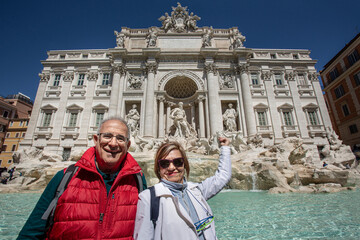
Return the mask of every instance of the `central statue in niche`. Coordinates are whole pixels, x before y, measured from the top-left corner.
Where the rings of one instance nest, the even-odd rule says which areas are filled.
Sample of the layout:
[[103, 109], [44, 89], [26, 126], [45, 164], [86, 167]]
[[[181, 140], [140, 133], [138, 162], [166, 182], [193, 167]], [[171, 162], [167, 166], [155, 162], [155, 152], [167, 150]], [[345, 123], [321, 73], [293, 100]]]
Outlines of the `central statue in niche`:
[[173, 124], [170, 128], [170, 135], [172, 135], [175, 137], [184, 138], [189, 137], [196, 136], [196, 132], [188, 122], [186, 118], [186, 114], [184, 109], [183, 108], [183, 103], [179, 101], [179, 107], [173, 109], [170, 114], [170, 118], [173, 120]]

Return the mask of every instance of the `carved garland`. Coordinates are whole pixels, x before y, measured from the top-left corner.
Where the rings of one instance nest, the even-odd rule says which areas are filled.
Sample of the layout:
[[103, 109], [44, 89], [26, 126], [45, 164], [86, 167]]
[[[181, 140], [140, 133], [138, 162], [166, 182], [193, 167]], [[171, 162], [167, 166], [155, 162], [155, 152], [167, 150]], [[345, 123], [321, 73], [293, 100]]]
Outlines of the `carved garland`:
[[87, 73], [87, 79], [90, 81], [97, 81], [98, 77], [98, 73], [96, 72], [91, 72]]
[[50, 74], [42, 73], [39, 74], [40, 80], [40, 81], [44, 82], [48, 82], [50, 79]]
[[69, 82], [73, 81], [74, 77], [74, 73], [72, 72], [66, 72], [62, 75], [65, 76], [63, 78], [65, 82]]

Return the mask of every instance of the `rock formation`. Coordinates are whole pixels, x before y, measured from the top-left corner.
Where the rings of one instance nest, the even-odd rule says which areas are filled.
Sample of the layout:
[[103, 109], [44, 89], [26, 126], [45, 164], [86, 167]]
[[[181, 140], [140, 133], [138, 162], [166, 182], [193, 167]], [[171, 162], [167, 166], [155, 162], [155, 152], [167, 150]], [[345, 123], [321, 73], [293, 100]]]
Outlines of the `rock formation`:
[[[360, 169], [354, 155], [348, 146], [342, 145], [336, 147], [326, 146], [319, 152], [316, 146], [305, 144], [298, 138], [287, 138], [281, 144], [265, 147], [259, 135], [244, 141], [237, 134], [228, 137], [232, 140], [232, 178], [228, 185], [231, 189], [254, 190], [269, 190], [269, 193], [300, 192], [334, 192], [352, 188], [360, 185]], [[42, 190], [47, 184], [56, 172], [74, 163], [79, 159], [83, 152], [72, 153], [68, 161], [63, 161], [61, 156], [44, 152], [34, 148], [14, 153], [14, 160], [18, 173], [13, 176], [17, 177], [6, 184], [0, 184], [0, 192], [15, 192], [27, 190]], [[214, 174], [218, 165], [218, 146], [215, 135], [213, 139], [200, 141], [190, 144], [185, 141], [181, 141], [187, 150], [190, 161], [190, 181], [198, 182]], [[158, 182], [153, 170], [153, 159], [156, 148], [162, 141], [140, 140], [136, 137], [133, 148], [130, 149], [131, 153], [140, 164], [150, 186]], [[140, 147], [135, 143], [142, 143]], [[323, 166], [326, 161], [327, 166]]]

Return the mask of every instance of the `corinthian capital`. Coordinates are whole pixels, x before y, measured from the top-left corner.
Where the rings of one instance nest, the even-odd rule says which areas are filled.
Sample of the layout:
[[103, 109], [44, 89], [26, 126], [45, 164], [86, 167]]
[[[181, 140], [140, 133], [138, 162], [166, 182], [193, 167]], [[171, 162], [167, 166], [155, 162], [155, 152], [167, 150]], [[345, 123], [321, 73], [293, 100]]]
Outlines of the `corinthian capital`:
[[98, 73], [96, 72], [89, 72], [88, 74], [87, 72], [87, 77], [89, 81], [97, 81], [98, 77]]
[[145, 69], [146, 72], [148, 73], [152, 73], [156, 74], [158, 66], [159, 65], [155, 62], [150, 62], [152, 63], [145, 63], [146, 68]]
[[66, 72], [62, 75], [65, 76], [63, 78], [65, 82], [69, 82], [73, 81], [74, 77], [74, 73], [72, 72]]
[[270, 80], [272, 75], [273, 74], [269, 71], [263, 71], [261, 74], [262, 79], [265, 80]]
[[235, 70], [237, 74], [242, 74], [247, 72], [248, 70], [248, 64], [240, 64], [236, 66]]
[[44, 82], [48, 82], [50, 78], [50, 74], [42, 73], [39, 74], [40, 80], [40, 81]]
[[318, 77], [319, 76], [318, 73], [314, 72], [308, 74], [308, 78], [312, 81], [318, 81], [319, 80]]
[[215, 64], [213, 63], [205, 63], [204, 69], [206, 73], [212, 73], [216, 74], [217, 72], [217, 68]]
[[118, 73], [118, 74], [122, 75], [126, 73], [127, 69], [124, 63], [120, 63], [118, 64], [114, 64], [112, 65], [114, 73]]

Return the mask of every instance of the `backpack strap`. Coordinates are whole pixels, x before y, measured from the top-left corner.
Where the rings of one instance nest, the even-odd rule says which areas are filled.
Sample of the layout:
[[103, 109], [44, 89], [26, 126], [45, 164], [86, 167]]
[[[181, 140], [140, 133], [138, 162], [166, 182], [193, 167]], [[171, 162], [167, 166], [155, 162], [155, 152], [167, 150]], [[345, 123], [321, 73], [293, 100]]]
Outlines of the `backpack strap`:
[[60, 183], [57, 188], [55, 196], [42, 216], [41, 220], [47, 220], [47, 228], [49, 228], [53, 225], [54, 221], [54, 215], [58, 200], [63, 193], [67, 187], [67, 186], [71, 179], [78, 169], [77, 165], [76, 168], [74, 163], [67, 168], [63, 177]]
[[150, 198], [151, 196], [150, 205], [150, 216], [152, 223], [153, 221], [154, 228], [155, 230], [156, 226], [156, 222], [158, 218], [159, 214], [160, 197], [156, 197], [155, 191], [155, 187], [153, 186], [149, 188], [150, 192]]
[[138, 193], [142, 192], [144, 189], [143, 175], [142, 177], [143, 173], [141, 172], [134, 174], [138, 190]]

